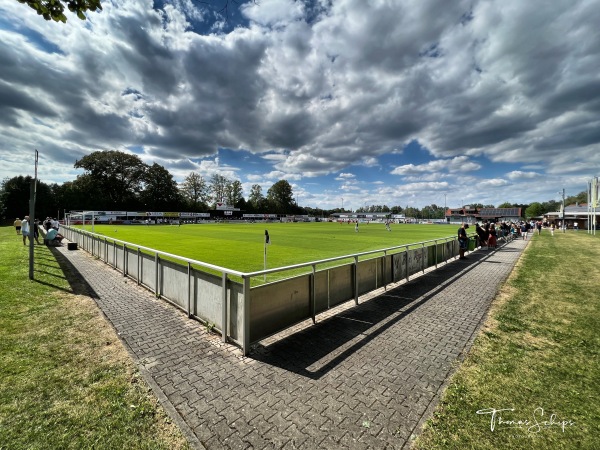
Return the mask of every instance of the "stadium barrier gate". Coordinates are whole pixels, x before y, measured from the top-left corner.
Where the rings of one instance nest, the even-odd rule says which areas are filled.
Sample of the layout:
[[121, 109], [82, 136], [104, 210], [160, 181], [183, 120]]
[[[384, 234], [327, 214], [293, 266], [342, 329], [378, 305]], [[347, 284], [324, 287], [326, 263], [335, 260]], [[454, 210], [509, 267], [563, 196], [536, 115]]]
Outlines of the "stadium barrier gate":
[[[403, 280], [409, 281], [410, 277], [454, 258], [458, 255], [458, 241], [456, 237], [448, 237], [277, 268], [245, 273], [107, 237], [69, 226], [62, 226], [61, 233], [71, 242], [75, 242], [79, 247], [154, 293], [156, 297], [165, 300], [186, 313], [189, 318], [198, 320], [221, 334], [221, 340], [239, 345], [246, 356], [249, 352], [251, 345], [308, 319], [315, 323], [318, 314], [353, 299], [358, 306], [360, 296]], [[261, 282], [268, 276], [277, 275], [279, 279], [286, 272], [293, 272], [289, 277], [270, 282]], [[480, 245], [477, 236], [471, 235], [469, 250], [473, 250]]]

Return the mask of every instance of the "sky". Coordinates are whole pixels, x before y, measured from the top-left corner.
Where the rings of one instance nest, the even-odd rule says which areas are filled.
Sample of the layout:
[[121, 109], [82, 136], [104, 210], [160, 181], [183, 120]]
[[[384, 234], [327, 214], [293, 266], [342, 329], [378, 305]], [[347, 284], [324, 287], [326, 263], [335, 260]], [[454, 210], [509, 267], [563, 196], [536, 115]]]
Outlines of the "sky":
[[39, 151], [38, 179], [46, 183], [70, 182], [83, 172], [73, 166], [83, 156], [102, 149], [134, 153], [148, 164], [158, 163], [170, 171], [178, 183], [193, 171], [208, 179], [216, 173], [242, 182], [246, 199], [253, 184], [261, 185], [264, 195], [277, 180], [288, 180], [300, 207], [354, 209], [372, 205], [421, 207], [433, 204], [450, 207], [474, 203], [497, 206], [505, 202], [522, 204], [555, 200], [584, 191], [589, 180], [600, 172], [600, 0], [282, 0], [232, 1], [224, 11], [225, 0], [191, 1], [103, 0], [103, 11], [89, 13], [86, 22], [67, 12], [67, 24], [47, 22], [28, 7], [14, 0], [0, 0], [0, 178], [34, 174], [34, 152]]

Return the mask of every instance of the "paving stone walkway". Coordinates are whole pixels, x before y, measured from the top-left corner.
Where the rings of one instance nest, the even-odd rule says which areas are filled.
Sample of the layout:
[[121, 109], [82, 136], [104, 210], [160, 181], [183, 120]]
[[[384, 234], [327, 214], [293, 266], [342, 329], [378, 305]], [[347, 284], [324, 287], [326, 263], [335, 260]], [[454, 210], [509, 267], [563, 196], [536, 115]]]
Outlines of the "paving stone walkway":
[[361, 299], [358, 307], [351, 302], [318, 317], [316, 326], [309, 321], [260, 343], [245, 358], [237, 347], [221, 343], [220, 336], [208, 332], [202, 324], [188, 319], [185, 314], [81, 250], [69, 251], [66, 246], [55, 249], [59, 262], [69, 268], [74, 279], [85, 280], [87, 290], [115, 328], [158, 398], [196, 449], [407, 449], [423, 421], [430, 415], [449, 376], [468, 350], [500, 286], [512, 270], [528, 241], [516, 240], [495, 251], [480, 250], [470, 253], [467, 260], [457, 260], [396, 286]]

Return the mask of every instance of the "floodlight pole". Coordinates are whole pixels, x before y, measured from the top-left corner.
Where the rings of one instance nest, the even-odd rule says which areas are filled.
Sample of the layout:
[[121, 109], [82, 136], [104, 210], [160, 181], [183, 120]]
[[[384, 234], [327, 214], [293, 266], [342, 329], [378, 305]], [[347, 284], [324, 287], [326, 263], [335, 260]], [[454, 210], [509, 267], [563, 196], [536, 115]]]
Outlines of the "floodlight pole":
[[38, 158], [39, 155], [37, 149], [35, 151], [35, 159], [34, 178], [31, 182], [30, 190], [29, 219], [28, 223], [29, 227], [29, 279], [32, 280], [34, 279], [34, 249], [35, 227], [35, 208], [36, 198], [37, 180]]
[[565, 214], [565, 207], [566, 209], [565, 200], [565, 190], [563, 187], [562, 194], [562, 202], [563, 206], [562, 211], [562, 219], [563, 233], [567, 232], [566, 231]]

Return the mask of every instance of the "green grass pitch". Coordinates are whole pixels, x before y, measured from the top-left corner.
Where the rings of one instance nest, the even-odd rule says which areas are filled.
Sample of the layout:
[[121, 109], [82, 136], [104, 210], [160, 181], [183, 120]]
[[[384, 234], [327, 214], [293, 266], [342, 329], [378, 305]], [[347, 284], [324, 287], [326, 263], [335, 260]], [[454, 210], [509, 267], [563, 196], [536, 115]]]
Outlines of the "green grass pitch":
[[[353, 224], [344, 224], [325, 222], [311, 223], [224, 223], [169, 225], [94, 225], [94, 232], [105, 236], [219, 266], [244, 272], [263, 270], [265, 229], [269, 232], [271, 244], [267, 246], [267, 268], [274, 268], [407, 244], [456, 235], [458, 225], [393, 224], [388, 232], [383, 223], [360, 224], [358, 233]], [[91, 225], [86, 223], [84, 230], [91, 231]]]

